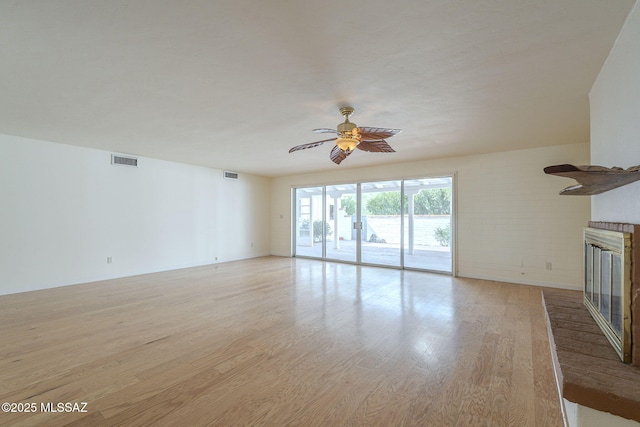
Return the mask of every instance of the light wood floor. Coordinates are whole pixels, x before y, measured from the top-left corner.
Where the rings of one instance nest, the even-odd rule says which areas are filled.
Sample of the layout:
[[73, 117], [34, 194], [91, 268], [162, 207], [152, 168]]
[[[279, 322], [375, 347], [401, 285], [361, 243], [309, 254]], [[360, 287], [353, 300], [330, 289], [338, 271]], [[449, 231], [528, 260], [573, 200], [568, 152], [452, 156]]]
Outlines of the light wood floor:
[[[0, 425], [114, 425], [224, 426], [230, 425], [303, 426], [561, 426], [562, 422], [553, 375], [539, 288], [406, 271], [297, 259], [270, 257], [0, 297], [0, 402], [37, 403], [37, 413], [0, 413]], [[87, 413], [42, 413], [39, 405], [51, 402], [87, 403]]]

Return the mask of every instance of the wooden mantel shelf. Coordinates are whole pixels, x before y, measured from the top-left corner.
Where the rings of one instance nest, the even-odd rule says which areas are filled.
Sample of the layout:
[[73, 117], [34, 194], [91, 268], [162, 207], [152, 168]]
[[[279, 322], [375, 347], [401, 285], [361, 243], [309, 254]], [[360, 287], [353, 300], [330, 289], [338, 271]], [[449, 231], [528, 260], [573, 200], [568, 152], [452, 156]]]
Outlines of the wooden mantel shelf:
[[616, 167], [610, 168], [592, 165], [576, 166], [568, 164], [546, 166], [543, 171], [547, 174], [561, 176], [575, 179], [579, 185], [570, 186], [560, 191], [560, 195], [592, 195], [599, 194], [618, 187], [640, 180], [640, 165], [624, 169]]

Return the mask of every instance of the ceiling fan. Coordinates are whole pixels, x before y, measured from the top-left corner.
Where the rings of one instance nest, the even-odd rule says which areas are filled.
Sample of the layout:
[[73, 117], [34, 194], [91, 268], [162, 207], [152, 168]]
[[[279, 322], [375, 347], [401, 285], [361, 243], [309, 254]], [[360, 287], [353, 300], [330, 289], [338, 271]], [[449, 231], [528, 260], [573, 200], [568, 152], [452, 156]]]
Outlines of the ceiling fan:
[[351, 107], [341, 107], [340, 112], [345, 118], [345, 122], [338, 125], [337, 130], [326, 128], [314, 129], [313, 132], [322, 133], [335, 133], [338, 137], [295, 146], [289, 150], [289, 153], [296, 151], [317, 147], [328, 141], [335, 141], [336, 145], [332, 149], [330, 153], [330, 158], [334, 163], [339, 164], [357, 148], [364, 151], [371, 152], [396, 152], [385, 140], [401, 132], [401, 129], [392, 129], [368, 127], [357, 127], [356, 124], [349, 121], [349, 117], [355, 110]]

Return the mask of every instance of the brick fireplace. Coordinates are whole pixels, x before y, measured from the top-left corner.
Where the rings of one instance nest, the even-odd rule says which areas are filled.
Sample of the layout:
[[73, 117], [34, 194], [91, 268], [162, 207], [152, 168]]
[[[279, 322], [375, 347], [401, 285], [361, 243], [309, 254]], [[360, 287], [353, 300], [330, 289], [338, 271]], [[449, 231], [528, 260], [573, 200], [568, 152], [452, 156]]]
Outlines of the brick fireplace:
[[[629, 330], [631, 338], [629, 363], [622, 363], [620, 355], [615, 353], [615, 348], [585, 303], [588, 292], [553, 289], [544, 289], [542, 299], [548, 323], [549, 340], [558, 390], [565, 420], [565, 425], [569, 425], [567, 408], [574, 410], [584, 407], [615, 415], [640, 423], [640, 236], [640, 225], [602, 222], [589, 222], [589, 229], [605, 230], [614, 234], [624, 233], [625, 246], [630, 248], [624, 259], [616, 260], [612, 253], [603, 257], [595, 256], [591, 259], [606, 259], [599, 264], [605, 266], [604, 271], [608, 271], [607, 262], [625, 264], [629, 269], [627, 302], [630, 306], [627, 315], [630, 321]], [[585, 234], [585, 290], [589, 290], [587, 278], [588, 241]], [[609, 280], [601, 277], [601, 284]]]

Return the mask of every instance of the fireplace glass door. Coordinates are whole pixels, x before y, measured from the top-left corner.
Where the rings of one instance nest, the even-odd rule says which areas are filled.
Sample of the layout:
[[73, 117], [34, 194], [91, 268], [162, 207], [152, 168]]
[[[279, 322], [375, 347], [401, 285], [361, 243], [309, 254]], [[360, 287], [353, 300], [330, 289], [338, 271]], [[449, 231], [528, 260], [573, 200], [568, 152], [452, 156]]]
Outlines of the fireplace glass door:
[[584, 288], [584, 304], [615, 350], [623, 361], [630, 363], [630, 234], [587, 228], [584, 234], [585, 277]]

